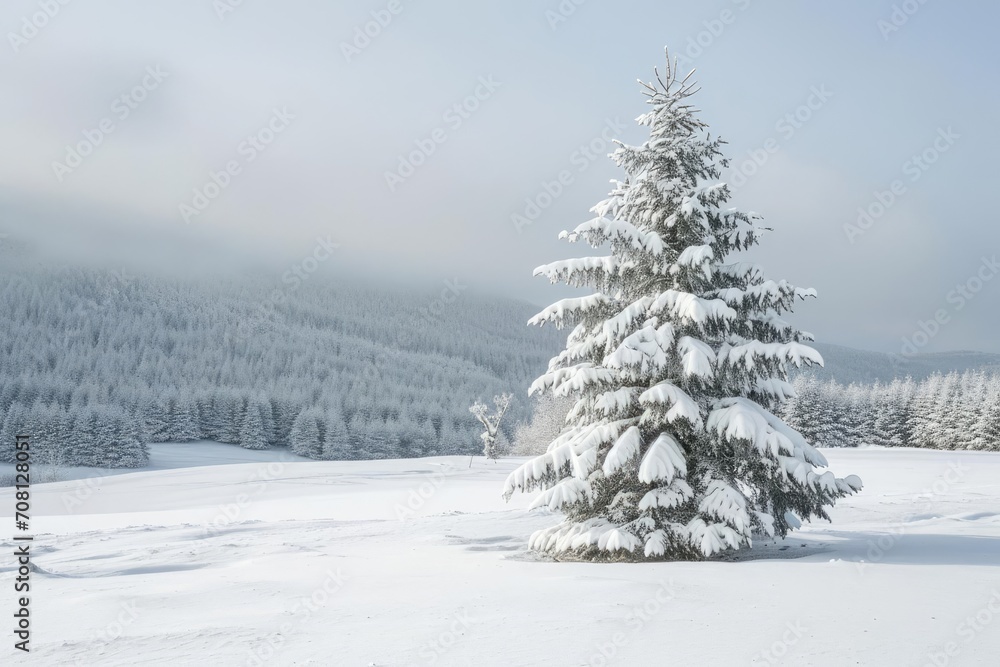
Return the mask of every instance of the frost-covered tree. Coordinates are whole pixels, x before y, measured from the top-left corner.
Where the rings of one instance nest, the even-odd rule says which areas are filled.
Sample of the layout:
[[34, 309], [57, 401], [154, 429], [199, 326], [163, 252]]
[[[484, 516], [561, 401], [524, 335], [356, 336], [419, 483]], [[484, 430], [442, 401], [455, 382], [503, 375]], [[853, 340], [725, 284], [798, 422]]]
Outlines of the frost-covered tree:
[[594, 294], [558, 301], [531, 320], [531, 324], [575, 325], [564, 350], [529, 390], [576, 397], [568, 429], [551, 443], [547, 453], [519, 467], [507, 480], [503, 494], [544, 490], [534, 504], [564, 511], [564, 523], [532, 534], [530, 547], [557, 555], [593, 559], [700, 559], [751, 545], [754, 535], [782, 536], [812, 517], [828, 519], [827, 507], [862, 487], [856, 475], [841, 479], [826, 471], [826, 459], [773, 412], [792, 393], [785, 367], [823, 363], [819, 353], [801, 342], [812, 340], [782, 319], [796, 299], [814, 296], [812, 291], [765, 279], [759, 266], [729, 258], [732, 253], [751, 249], [763, 231], [757, 215], [726, 207], [731, 192], [719, 177], [728, 164], [721, 151], [724, 142], [709, 135], [688, 100], [693, 91], [689, 78], [678, 79], [668, 57], [667, 72], [643, 86], [651, 109], [637, 120], [651, 135], [640, 147], [619, 143], [612, 158], [628, 175], [593, 211], [597, 217], [560, 236], [596, 247], [611, 246], [609, 255], [561, 261], [538, 268], [535, 273], [575, 287], [592, 286]]
[[198, 424], [198, 414], [195, 402], [183, 393], [178, 395], [174, 395], [167, 399], [166, 430], [160, 434], [164, 440], [172, 442], [188, 442], [195, 441], [201, 438], [201, 430]]
[[265, 422], [263, 417], [261, 405], [255, 402], [250, 402], [246, 410], [241, 429], [239, 439], [239, 444], [246, 449], [258, 450], [268, 449], [268, 441], [265, 432]]
[[934, 444], [930, 445], [937, 449], [956, 449], [955, 443], [961, 435], [961, 424], [958, 416], [953, 411], [961, 409], [960, 395], [961, 391], [961, 377], [955, 372], [944, 375], [935, 398], [935, 402], [931, 409], [927, 426], [929, 440]]
[[487, 459], [496, 460], [501, 456], [501, 449], [499, 445], [499, 428], [502, 420], [512, 403], [513, 394], [505, 393], [493, 397], [494, 407], [492, 411], [484, 402], [477, 401], [470, 407], [470, 411], [480, 423], [485, 430], [480, 437], [483, 443], [483, 454]]
[[549, 443], [556, 439], [566, 426], [566, 416], [575, 402], [571, 398], [557, 397], [550, 393], [546, 393], [536, 396], [534, 409], [530, 420], [519, 422], [514, 429], [512, 447], [512, 453], [517, 456], [537, 456], [545, 453]]
[[353, 452], [350, 444], [348, 431], [342, 414], [337, 411], [332, 411], [326, 415], [325, 424], [326, 425], [322, 449], [322, 458], [330, 460], [346, 460], [353, 457]]
[[843, 397], [846, 409], [842, 413], [841, 428], [844, 434], [847, 446], [856, 447], [872, 444], [872, 436], [875, 413], [872, 403], [872, 391], [869, 386], [853, 383], [844, 388]]
[[915, 392], [911, 405], [907, 427], [910, 434], [912, 446], [924, 448], [936, 448], [934, 414], [938, 398], [943, 382], [943, 377], [939, 374], [935, 374], [920, 383]]
[[856, 445], [852, 438], [852, 434], [850, 426], [850, 409], [851, 403], [840, 385], [831, 380], [821, 386], [821, 399], [813, 418], [819, 425], [820, 435], [815, 444], [826, 447], [848, 447]]
[[813, 445], [821, 446], [827, 444], [822, 437], [824, 433], [830, 426], [829, 420], [820, 420], [820, 415], [826, 416], [830, 406], [826, 401], [825, 387], [812, 374], [801, 374], [794, 378], [793, 386], [794, 393], [782, 407], [782, 417], [787, 424]]
[[981, 439], [981, 425], [985, 417], [985, 411], [987, 404], [987, 385], [984, 375], [978, 372], [966, 372], [962, 377], [958, 393], [953, 399], [948, 415], [953, 419], [952, 424], [953, 431], [951, 448], [969, 450], [984, 449]]
[[315, 409], [305, 409], [295, 419], [290, 432], [289, 443], [291, 451], [298, 455], [311, 458], [320, 458], [322, 451], [322, 435], [320, 425], [322, 413]]
[[975, 427], [976, 435], [976, 449], [995, 451], [1000, 451], [1000, 375], [990, 379], [986, 389], [986, 399], [979, 419]]
[[914, 391], [914, 384], [908, 377], [905, 381], [897, 379], [888, 385], [882, 385], [880, 391], [878, 385], [872, 389], [872, 404], [874, 408], [874, 431], [872, 437], [873, 444], [892, 447], [905, 446], [913, 439], [909, 427], [910, 409]]

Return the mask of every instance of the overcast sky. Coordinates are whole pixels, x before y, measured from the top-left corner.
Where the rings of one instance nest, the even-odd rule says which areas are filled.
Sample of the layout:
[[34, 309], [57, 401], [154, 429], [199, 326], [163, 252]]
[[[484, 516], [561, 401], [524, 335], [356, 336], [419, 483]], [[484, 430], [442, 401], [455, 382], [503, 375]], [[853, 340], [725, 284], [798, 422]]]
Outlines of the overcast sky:
[[[754, 255], [770, 276], [817, 288], [821, 299], [799, 309], [795, 322], [824, 341], [895, 353], [935, 316], [943, 323], [935, 335], [915, 337], [921, 351], [972, 349], [1000, 352], [1000, 281], [990, 260], [1000, 248], [993, 193], [999, 143], [996, 28], [1000, 10], [987, 3], [905, 2], [909, 16], [888, 2], [782, 3], [747, 0], [704, 2], [557, 0], [351, 2], [220, 0], [50, 2], [51, 18], [40, 14], [48, 2], [9, 0], [0, 11], [0, 146], [0, 234], [29, 239], [74, 258], [140, 263], [165, 260], [185, 269], [197, 261], [226, 271], [248, 256], [280, 266], [312, 254], [320, 237], [341, 245], [323, 271], [379, 272], [431, 282], [450, 280], [544, 304], [564, 294], [530, 275], [536, 264], [587, 253], [587, 248], [555, 241], [557, 233], [583, 222], [618, 173], [606, 156], [609, 136], [638, 143], [644, 138], [632, 120], [645, 109], [635, 79], [650, 78], [666, 44], [697, 72], [703, 118], [730, 143], [737, 205], [756, 210], [775, 230]], [[562, 192], [550, 200], [543, 185], [564, 173]], [[857, 228], [859, 207], [871, 208], [875, 216]], [[399, 164], [419, 150], [412, 173]], [[517, 228], [514, 215], [536, 218]], [[753, 153], [761, 164], [742, 167]]]

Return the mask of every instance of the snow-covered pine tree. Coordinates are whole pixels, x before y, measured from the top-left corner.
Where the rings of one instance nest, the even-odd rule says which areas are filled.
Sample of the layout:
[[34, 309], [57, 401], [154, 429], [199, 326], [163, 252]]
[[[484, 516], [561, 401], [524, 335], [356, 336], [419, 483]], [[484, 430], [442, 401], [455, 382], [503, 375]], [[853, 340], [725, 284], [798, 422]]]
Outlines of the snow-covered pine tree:
[[265, 432], [265, 424], [260, 405], [252, 400], [247, 407], [240, 432], [239, 443], [243, 448], [254, 450], [262, 450], [268, 448], [268, 443]]
[[848, 426], [848, 416], [849, 404], [843, 387], [833, 379], [819, 386], [819, 404], [813, 417], [817, 424], [819, 434], [813, 444], [825, 447], [847, 447], [852, 445], [850, 430]]
[[953, 371], [945, 376], [931, 414], [931, 431], [935, 449], [953, 450], [959, 448], [958, 444], [962, 439], [963, 421], [961, 413], [964, 407], [961, 396], [962, 378], [957, 372]]
[[318, 408], [308, 408], [301, 411], [294, 421], [289, 435], [289, 445], [292, 452], [298, 455], [314, 459], [320, 459], [322, 452], [322, 435], [320, 425], [322, 413]]
[[986, 388], [986, 400], [980, 421], [977, 425], [977, 431], [979, 438], [979, 448], [988, 451], [1000, 451], [1000, 376], [993, 376], [988, 381]]
[[983, 449], [980, 434], [980, 426], [985, 418], [984, 413], [987, 401], [986, 390], [986, 376], [980, 371], [966, 371], [962, 377], [958, 395], [952, 405], [950, 415], [955, 421], [953, 448], [967, 450]]
[[766, 279], [756, 264], [725, 262], [731, 253], [754, 247], [761, 232], [758, 215], [724, 207], [731, 193], [719, 177], [728, 163], [721, 155], [722, 141], [707, 135], [688, 99], [693, 92], [689, 77], [679, 80], [669, 60], [665, 74], [644, 85], [651, 109], [637, 120], [651, 132], [643, 146], [619, 145], [612, 158], [627, 174], [606, 199], [593, 208], [596, 218], [561, 236], [571, 241], [585, 240], [596, 248], [609, 243], [611, 255], [561, 261], [537, 269], [535, 273], [572, 286], [594, 286], [595, 294], [558, 301], [531, 320], [532, 324], [574, 325], [565, 349], [530, 389], [577, 397], [569, 428], [551, 443], [547, 453], [521, 466], [507, 478], [503, 496], [544, 489], [534, 504], [564, 511], [564, 523], [532, 534], [530, 546], [536, 550], [585, 559], [699, 559], [748, 546], [755, 535], [782, 536], [812, 517], [829, 518], [825, 508], [862, 487], [856, 475], [839, 480], [830, 472], [817, 472], [828, 463], [807, 441], [772, 413], [793, 392], [786, 380], [786, 364], [821, 364], [820, 354], [800, 341], [812, 340], [780, 318], [799, 299], [816, 293]]
[[0, 463], [16, 463], [16, 451], [15, 444], [17, 435], [30, 435], [30, 430], [26, 428], [28, 421], [27, 409], [19, 405], [15, 404], [7, 408], [0, 431]]
[[100, 445], [99, 454], [99, 463], [101, 467], [114, 468], [140, 468], [149, 464], [148, 450], [142, 439], [140, 427], [134, 417], [117, 406], [102, 407], [97, 412], [96, 438]]
[[882, 409], [877, 419], [876, 425], [886, 446], [912, 446], [913, 436], [909, 426], [913, 399], [916, 388], [912, 378], [908, 377], [904, 380], [896, 379], [886, 387], [886, 395], [881, 399]]
[[842, 428], [849, 446], [855, 447], [872, 444], [872, 435], [874, 427], [875, 414], [872, 404], [872, 389], [866, 385], [854, 383], [845, 388], [847, 408], [844, 412], [844, 421]]
[[796, 376], [792, 384], [794, 393], [783, 406], [783, 418], [786, 424], [792, 428], [813, 445], [822, 445], [820, 437], [824, 430], [824, 425], [820, 419], [826, 407], [824, 388], [813, 374], [803, 373]]
[[197, 407], [194, 401], [188, 396], [186, 391], [171, 395], [167, 402], [167, 425], [165, 435], [166, 440], [170, 442], [191, 442], [201, 439], [201, 431], [199, 427]]
[[918, 384], [910, 408], [910, 416], [907, 423], [907, 428], [911, 436], [911, 446], [926, 448], [933, 448], [937, 446], [933, 437], [933, 414], [943, 380], [941, 374], [935, 373]]
[[350, 444], [348, 430], [342, 414], [335, 409], [326, 414], [326, 426], [322, 448], [322, 458], [329, 460], [351, 460], [354, 456]]

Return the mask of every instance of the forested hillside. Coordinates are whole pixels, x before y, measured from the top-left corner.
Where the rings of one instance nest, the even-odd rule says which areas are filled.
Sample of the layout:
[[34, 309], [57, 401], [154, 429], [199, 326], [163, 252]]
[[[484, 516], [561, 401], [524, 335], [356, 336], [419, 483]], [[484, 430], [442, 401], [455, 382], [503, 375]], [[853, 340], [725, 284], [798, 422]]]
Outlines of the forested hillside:
[[565, 334], [525, 326], [537, 309], [525, 303], [460, 293], [441, 300], [439, 291], [400, 290], [321, 280], [317, 275], [294, 288], [271, 276], [189, 281], [83, 269], [18, 268], [8, 261], [0, 271], [0, 412], [5, 460], [11, 458], [14, 431], [33, 434], [37, 451], [62, 463], [101, 466], [143, 466], [146, 442], [212, 440], [255, 448], [292, 445], [297, 451], [316, 458], [384, 458], [478, 451], [479, 427], [467, 408], [475, 400], [510, 390], [517, 397], [508, 417], [508, 427], [530, 415], [525, 389], [559, 347]]

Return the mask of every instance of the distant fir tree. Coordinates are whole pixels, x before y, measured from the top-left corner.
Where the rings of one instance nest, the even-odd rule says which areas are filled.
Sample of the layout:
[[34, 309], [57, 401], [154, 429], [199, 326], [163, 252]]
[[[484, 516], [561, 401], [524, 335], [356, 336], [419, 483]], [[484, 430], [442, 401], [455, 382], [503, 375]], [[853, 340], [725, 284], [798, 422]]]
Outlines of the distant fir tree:
[[246, 449], [257, 450], [267, 449], [269, 445], [265, 432], [265, 424], [261, 407], [258, 403], [252, 402], [247, 406], [240, 433], [239, 440], [239, 444]]
[[923, 448], [936, 448], [936, 440], [933, 433], [934, 429], [934, 411], [943, 381], [941, 374], [934, 374], [920, 383], [915, 390], [910, 409], [910, 415], [907, 421], [907, 428], [910, 434], [912, 446]]
[[1000, 451], [1000, 376], [994, 376], [989, 382], [987, 386], [985, 404], [976, 427], [977, 441], [977, 449], [997, 452]]
[[853, 383], [845, 388], [846, 409], [844, 412], [843, 431], [849, 447], [858, 447], [872, 444], [875, 415], [872, 403], [872, 393], [870, 387]]
[[323, 438], [320, 425], [322, 414], [318, 409], [305, 409], [294, 420], [290, 433], [289, 440], [290, 449], [293, 453], [302, 456], [315, 459], [321, 458], [323, 447]]
[[338, 411], [331, 411], [326, 414], [325, 421], [326, 426], [322, 446], [322, 458], [328, 460], [348, 460], [353, 458], [353, 451], [350, 442], [350, 437], [342, 414]]

